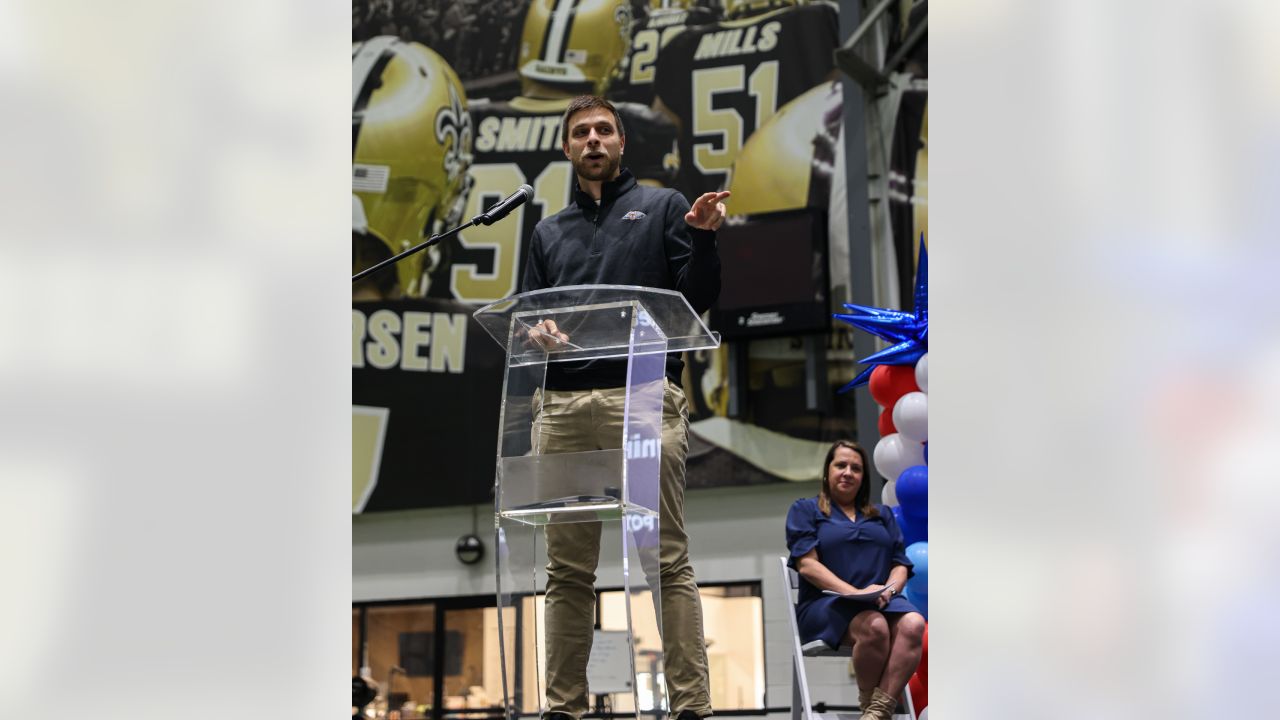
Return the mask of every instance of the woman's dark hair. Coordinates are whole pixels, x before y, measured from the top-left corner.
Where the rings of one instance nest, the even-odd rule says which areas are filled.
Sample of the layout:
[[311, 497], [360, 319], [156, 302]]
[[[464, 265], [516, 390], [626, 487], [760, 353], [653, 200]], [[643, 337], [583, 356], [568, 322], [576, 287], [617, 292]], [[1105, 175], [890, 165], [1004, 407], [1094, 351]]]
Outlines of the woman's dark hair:
[[830, 447], [823, 465], [818, 503], [819, 508], [822, 513], [829, 517], [831, 510], [831, 503], [829, 483], [829, 471], [838, 449], [843, 447], [850, 449], [857, 453], [860, 458], [863, 469], [862, 481], [855, 496], [855, 504], [859, 512], [868, 518], [878, 517], [879, 511], [870, 501], [869, 469], [870, 465], [867, 453], [858, 443], [848, 440], [838, 440]]

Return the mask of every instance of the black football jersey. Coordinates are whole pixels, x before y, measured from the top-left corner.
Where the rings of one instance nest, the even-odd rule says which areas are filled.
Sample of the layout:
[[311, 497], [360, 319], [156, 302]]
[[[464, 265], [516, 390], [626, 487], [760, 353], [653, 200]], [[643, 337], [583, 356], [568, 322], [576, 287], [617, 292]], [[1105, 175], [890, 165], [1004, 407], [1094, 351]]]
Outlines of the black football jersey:
[[[442, 258], [433, 271], [428, 296], [449, 297], [478, 304], [495, 301], [517, 292], [529, 239], [537, 222], [569, 205], [574, 177], [572, 165], [563, 153], [560, 124], [568, 99], [538, 100], [519, 97], [503, 102], [477, 100], [470, 103], [474, 139], [469, 191], [463, 217], [467, 220], [488, 209], [527, 182], [534, 190], [533, 198], [490, 226], [472, 226], [442, 245]], [[639, 180], [667, 186], [674, 180], [676, 129], [666, 117], [650, 108], [629, 103], [616, 104], [627, 141], [622, 161]]]
[[612, 83], [608, 95], [613, 101], [628, 101], [651, 106], [653, 102], [657, 60], [662, 51], [674, 37], [687, 28], [711, 23], [717, 18], [709, 8], [694, 7], [690, 8], [667, 8], [651, 10], [643, 20], [636, 23], [632, 36], [631, 51], [621, 71], [621, 76]]
[[748, 137], [776, 113], [781, 106], [830, 76], [834, 67], [833, 52], [837, 45], [838, 17], [835, 9], [825, 3], [779, 9], [750, 18], [723, 21], [685, 30], [674, 37], [658, 56], [655, 95], [680, 121], [678, 188], [691, 200], [704, 192], [728, 188], [732, 164]]

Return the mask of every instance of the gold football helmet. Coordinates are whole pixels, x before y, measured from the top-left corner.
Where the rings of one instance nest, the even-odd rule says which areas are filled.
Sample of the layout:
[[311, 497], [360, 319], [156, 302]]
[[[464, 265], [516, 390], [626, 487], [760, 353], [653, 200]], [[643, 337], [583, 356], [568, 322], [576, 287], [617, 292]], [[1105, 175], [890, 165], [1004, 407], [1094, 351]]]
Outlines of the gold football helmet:
[[735, 19], [753, 16], [767, 11], [798, 4], [797, 0], [724, 0], [724, 15], [726, 19]]
[[[787, 103], [748, 139], [735, 162], [729, 187], [735, 214], [756, 214], [805, 207], [815, 204], [811, 195], [816, 191], [819, 196], [819, 205], [826, 206], [826, 198], [834, 163], [842, 102], [840, 82], [823, 82]], [[826, 184], [822, 187], [811, 187], [815, 179]], [[834, 119], [835, 132], [830, 128]]]
[[[928, 161], [927, 157], [928, 137], [928, 104], [926, 100], [919, 138], [922, 143], [916, 157], [914, 181], [913, 185], [914, 193], [912, 200], [913, 214], [913, 238], [923, 238], [928, 249]], [[919, 255], [919, 245], [916, 241], [912, 246], [915, 260], [918, 267]]]
[[[353, 138], [353, 264], [356, 270], [408, 249], [429, 237], [435, 227], [455, 224], [462, 213], [472, 157], [472, 125], [462, 84], [453, 69], [437, 53], [418, 43], [382, 36], [353, 44], [352, 122]], [[393, 274], [389, 269], [369, 280], [377, 282], [383, 297], [420, 297], [426, 293], [429, 252], [439, 252], [434, 248], [402, 260]]]
[[630, 50], [633, 15], [630, 0], [532, 0], [526, 15], [518, 61], [523, 96], [534, 98], [555, 98], [587, 92], [603, 96]]

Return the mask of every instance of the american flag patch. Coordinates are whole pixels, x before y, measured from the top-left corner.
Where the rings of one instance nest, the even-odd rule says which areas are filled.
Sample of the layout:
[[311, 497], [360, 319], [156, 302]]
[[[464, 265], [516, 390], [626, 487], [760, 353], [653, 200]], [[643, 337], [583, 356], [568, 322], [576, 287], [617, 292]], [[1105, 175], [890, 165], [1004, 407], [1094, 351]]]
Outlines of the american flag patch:
[[352, 187], [353, 191], [359, 191], [375, 193], [386, 193], [390, 171], [390, 166], [353, 163]]
[[646, 216], [646, 213], [636, 210], [632, 210], [623, 215], [621, 219], [628, 221], [633, 221], [638, 220]]

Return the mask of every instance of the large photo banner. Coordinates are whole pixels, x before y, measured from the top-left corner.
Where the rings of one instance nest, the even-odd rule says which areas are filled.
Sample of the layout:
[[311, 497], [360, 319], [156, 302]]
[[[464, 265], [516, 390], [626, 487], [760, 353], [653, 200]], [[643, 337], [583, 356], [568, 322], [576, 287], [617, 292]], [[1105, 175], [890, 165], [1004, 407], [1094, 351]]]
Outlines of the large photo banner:
[[428, 298], [354, 303], [352, 314], [353, 405], [352, 410], [353, 512], [481, 503], [490, 500], [504, 353], [471, 317], [473, 306]]
[[[450, 325], [449, 338], [466, 337], [466, 363], [436, 371], [437, 314], [462, 318], [481, 305], [515, 294], [534, 225], [570, 203], [574, 173], [561, 148], [561, 116], [570, 98], [586, 92], [606, 96], [617, 106], [627, 140], [623, 162], [642, 183], [678, 188], [690, 201], [705, 191], [728, 189], [730, 219], [719, 238], [726, 287], [757, 287], [750, 270], [795, 267], [794, 277], [773, 283], [819, 307], [819, 343], [827, 348], [827, 400], [819, 412], [804, 398], [805, 344], [786, 313], [729, 308], [708, 318], [727, 338], [719, 350], [688, 354], [684, 384], [692, 409], [688, 487], [813, 480], [830, 439], [854, 436], [853, 397], [835, 392], [856, 375], [849, 328], [829, 319], [848, 298], [848, 238], [845, 232], [841, 87], [833, 60], [839, 21], [834, 3], [633, 0], [353, 0], [352, 12], [353, 272], [372, 265], [479, 214], [526, 182], [534, 198], [491, 227], [473, 227], [353, 286], [353, 512], [484, 502], [491, 500], [502, 362], [500, 349], [466, 318], [467, 332]], [[399, 314], [401, 346], [409, 312], [431, 316], [431, 344], [414, 349], [417, 367], [374, 367], [369, 348], [379, 313]], [[733, 357], [744, 358], [739, 370], [742, 402], [730, 418], [729, 381]]]

